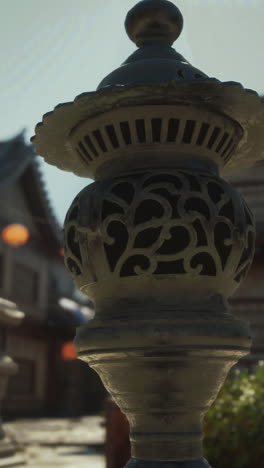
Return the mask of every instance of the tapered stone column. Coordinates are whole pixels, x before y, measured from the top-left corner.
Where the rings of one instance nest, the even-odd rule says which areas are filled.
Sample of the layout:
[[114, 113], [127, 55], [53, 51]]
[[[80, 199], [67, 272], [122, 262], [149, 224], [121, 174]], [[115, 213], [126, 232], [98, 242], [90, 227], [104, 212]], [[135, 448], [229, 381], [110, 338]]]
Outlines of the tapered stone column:
[[63, 169], [97, 180], [76, 197], [67, 215], [65, 223], [65, 263], [78, 287], [96, 302], [96, 317], [90, 324], [79, 328], [76, 340], [80, 358], [86, 361], [97, 371], [106, 387], [129, 420], [132, 457], [126, 468], [204, 468], [210, 465], [203, 459], [202, 442], [202, 427], [204, 415], [214, 400], [230, 368], [243, 356], [249, 352], [251, 340], [246, 324], [230, 315], [227, 300], [246, 275], [253, 257], [254, 245], [254, 227], [251, 213], [239, 195], [222, 177], [238, 167], [250, 165], [263, 154], [264, 108], [259, 96], [236, 83], [222, 83], [193, 67], [170, 46], [181, 32], [183, 22], [181, 14], [173, 4], [165, 0], [143, 0], [127, 14], [126, 31], [139, 48], [123, 65], [105, 78], [94, 93], [85, 93], [77, 97], [73, 103], [62, 104], [46, 115], [38, 126], [33, 140], [39, 153], [50, 163]]
[[[85, 282], [83, 289], [97, 304], [96, 318], [91, 325], [79, 329], [77, 340], [80, 356], [96, 370], [117, 403], [126, 414], [130, 422], [132, 454], [138, 459], [175, 461], [196, 460], [202, 457], [202, 419], [218, 391], [231, 366], [249, 351], [250, 340], [247, 326], [229, 314], [226, 299], [241, 280], [251, 261], [254, 242], [254, 232], [250, 213], [234, 190], [222, 180], [207, 172], [181, 169], [166, 171], [148, 171], [95, 183], [83, 191], [73, 204], [66, 220], [66, 260], [71, 266], [79, 257], [80, 272], [77, 276], [78, 281]], [[94, 274], [94, 281], [90, 284], [88, 276]], [[205, 462], [197, 462], [197, 466], [207, 466]], [[76, 244], [80, 250], [77, 258]]]
[[[0, 401], [2, 402], [6, 394], [9, 377], [17, 373], [18, 367], [11, 357], [7, 355], [6, 344], [6, 337], [8, 328], [19, 325], [24, 317], [24, 313], [18, 310], [15, 304], [7, 300], [0, 298], [0, 373]], [[22, 456], [16, 454], [16, 448], [13, 442], [6, 436], [2, 426], [2, 422], [0, 419], [0, 467], [22, 466], [25, 462]]]

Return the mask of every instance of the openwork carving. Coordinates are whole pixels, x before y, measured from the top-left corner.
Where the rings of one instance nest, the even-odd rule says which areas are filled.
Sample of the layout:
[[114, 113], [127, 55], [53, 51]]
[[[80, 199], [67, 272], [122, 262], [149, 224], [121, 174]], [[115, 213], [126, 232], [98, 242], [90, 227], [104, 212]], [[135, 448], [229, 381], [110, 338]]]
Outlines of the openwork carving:
[[[224, 275], [239, 283], [247, 272], [252, 259], [254, 247], [254, 230], [252, 216], [246, 204], [240, 198], [236, 191], [223, 180], [205, 173], [198, 173], [185, 170], [180, 170], [169, 173], [151, 172], [133, 175], [95, 184], [84, 190], [74, 202], [66, 221], [66, 263], [71, 272], [78, 276], [82, 273], [82, 258], [80, 245], [85, 242], [94, 244], [101, 252], [110, 274], [119, 277], [155, 275], [172, 275], [207, 276], [214, 277]], [[90, 247], [90, 265], [94, 263], [95, 252]], [[95, 280], [100, 278], [100, 273]]]
[[[100, 127], [85, 135], [77, 141], [76, 151], [84, 163], [89, 165], [95, 159], [105, 154], [132, 144], [136, 145], [156, 143], [193, 145], [199, 149], [210, 150], [227, 162], [237, 145], [237, 139], [231, 129], [227, 132], [222, 122], [222, 128], [218, 125], [212, 124], [194, 119], [167, 118], [136, 118], [132, 119], [130, 115], [130, 120], [123, 120], [119, 122], [110, 123], [106, 126]], [[146, 110], [146, 115], [150, 114]]]
[[[72, 150], [87, 168], [103, 166], [107, 161], [122, 157], [124, 168], [127, 163], [126, 158], [127, 154], [132, 152], [135, 158], [139, 150], [146, 155], [150, 155], [150, 149], [158, 144], [162, 145], [161, 152], [172, 153], [177, 157], [175, 149], [181, 154], [186, 153], [199, 157], [206, 157], [222, 167], [228, 162], [237, 146], [243, 136], [242, 128], [234, 121], [221, 114], [212, 114], [208, 109], [205, 115], [203, 108], [176, 105], [145, 105], [143, 106], [131, 107], [124, 112], [122, 108], [99, 115], [92, 119], [82, 121], [71, 133], [69, 137], [69, 144]], [[157, 155], [155, 149], [151, 157], [156, 159]]]
[[[67, 226], [65, 234], [65, 246], [66, 252], [65, 259], [65, 263], [70, 272], [74, 275], [77, 276], [81, 275], [83, 271], [82, 265], [82, 261], [79, 243], [79, 237], [77, 221], [79, 210], [78, 202], [79, 198], [78, 195], [74, 200], [71, 207], [67, 217]], [[71, 252], [69, 256], [67, 256], [67, 252]]]

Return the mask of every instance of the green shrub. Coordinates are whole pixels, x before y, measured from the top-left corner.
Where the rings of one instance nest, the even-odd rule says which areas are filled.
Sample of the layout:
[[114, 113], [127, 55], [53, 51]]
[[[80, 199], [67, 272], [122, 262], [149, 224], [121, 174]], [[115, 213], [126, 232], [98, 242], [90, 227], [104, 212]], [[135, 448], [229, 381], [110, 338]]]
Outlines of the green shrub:
[[241, 371], [237, 370], [233, 371], [227, 379], [215, 402], [209, 411], [205, 419], [205, 438], [204, 442], [205, 452], [205, 456], [211, 464], [213, 468], [264, 468], [264, 366], [261, 362], [253, 375], [245, 371]]

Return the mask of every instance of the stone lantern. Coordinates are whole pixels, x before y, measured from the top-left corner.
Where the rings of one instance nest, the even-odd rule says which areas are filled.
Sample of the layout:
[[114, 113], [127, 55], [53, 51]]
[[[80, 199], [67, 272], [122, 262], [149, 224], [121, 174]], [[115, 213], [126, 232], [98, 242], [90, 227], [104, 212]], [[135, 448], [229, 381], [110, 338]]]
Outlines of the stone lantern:
[[249, 209], [236, 191], [222, 177], [240, 168], [249, 166], [263, 156], [264, 106], [257, 94], [233, 82], [222, 83], [197, 69], [171, 47], [182, 31], [183, 19], [178, 7], [166, 0], [142, 0], [128, 13], [125, 24], [128, 36], [139, 47], [121, 66], [102, 81], [95, 92], [83, 93], [72, 102], [58, 105], [53, 112], [49, 112], [37, 126], [34, 141], [37, 151], [49, 163], [83, 177], [93, 178], [95, 182], [84, 189], [73, 202], [65, 220], [65, 263], [80, 290], [93, 299], [96, 305], [96, 315], [93, 322], [79, 328], [76, 340], [80, 358], [88, 362], [98, 373], [106, 387], [129, 420], [132, 457], [126, 468], [204, 468], [209, 466], [202, 454], [202, 431], [203, 417], [215, 398], [230, 368], [250, 350], [251, 339], [247, 325], [230, 314], [227, 299], [240, 284], [250, 267], [254, 250], [254, 223]]
[[[7, 391], [9, 378], [17, 372], [18, 366], [7, 353], [7, 335], [9, 327], [18, 326], [24, 318], [24, 313], [19, 310], [18, 309], [15, 303], [9, 301], [3, 298], [0, 298], [0, 402], [2, 403]], [[6, 435], [2, 425], [2, 421], [0, 417], [0, 468], [24, 465], [25, 461], [23, 457], [16, 453], [16, 447], [13, 441]]]

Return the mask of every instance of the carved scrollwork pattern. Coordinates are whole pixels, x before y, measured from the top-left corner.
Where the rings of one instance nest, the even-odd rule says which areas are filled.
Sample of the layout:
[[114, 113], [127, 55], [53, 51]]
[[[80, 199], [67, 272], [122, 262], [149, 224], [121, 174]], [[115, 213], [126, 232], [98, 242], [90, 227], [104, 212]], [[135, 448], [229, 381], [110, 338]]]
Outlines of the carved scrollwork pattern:
[[125, 178], [112, 183], [105, 194], [102, 209], [102, 224], [101, 231], [107, 257], [112, 271], [121, 276], [160, 274], [183, 274], [216, 276], [233, 266], [235, 250], [240, 246], [241, 254], [234, 272], [234, 279], [240, 280], [241, 274], [249, 268], [254, 246], [254, 230], [251, 214], [245, 205], [241, 211], [236, 205], [238, 200], [234, 200], [234, 192], [226, 183], [208, 175], [198, 175], [184, 171], [178, 171], [177, 174], [145, 174], [142, 178], [134, 177]]
[[98, 234], [110, 274], [119, 277], [158, 275], [218, 276], [223, 274], [238, 283], [243, 279], [252, 261], [255, 237], [252, 216], [248, 208], [234, 189], [224, 181], [208, 174], [185, 170], [180, 170], [169, 173], [150, 172], [128, 176], [94, 184], [94, 192], [90, 189], [90, 203], [86, 195], [86, 209], [91, 212], [82, 217], [81, 226], [75, 223], [74, 204], [68, 215], [66, 240], [67, 248], [71, 253], [68, 262], [73, 260], [81, 271], [81, 259], [74, 235], [73, 227], [91, 238]]
[[64, 235], [65, 243], [64, 241], [65, 253], [65, 264], [68, 269], [73, 276], [80, 276], [83, 272], [81, 253], [79, 242], [78, 230], [78, 226], [79, 204], [79, 197], [77, 196], [73, 202], [69, 211], [67, 215], [67, 225], [65, 226]]

